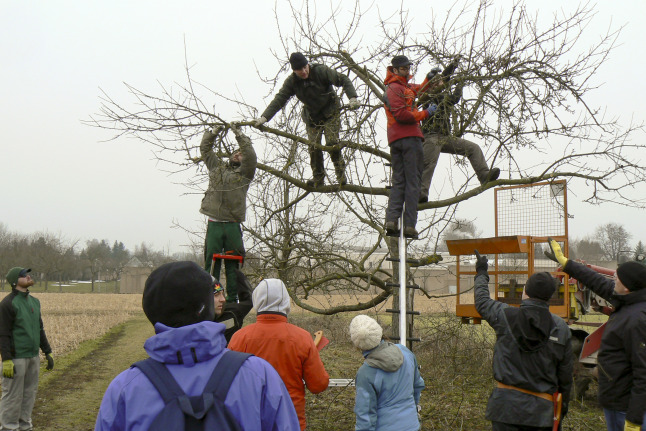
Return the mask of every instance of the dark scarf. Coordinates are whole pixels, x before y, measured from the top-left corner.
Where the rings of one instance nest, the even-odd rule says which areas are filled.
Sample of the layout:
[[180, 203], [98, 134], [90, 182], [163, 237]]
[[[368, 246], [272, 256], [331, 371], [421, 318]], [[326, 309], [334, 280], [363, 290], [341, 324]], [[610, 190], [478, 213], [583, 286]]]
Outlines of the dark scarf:
[[516, 340], [523, 351], [530, 352], [537, 351], [545, 345], [554, 326], [554, 322], [547, 303], [541, 301], [529, 299], [524, 301], [519, 308], [513, 307], [504, 308], [504, 312], [513, 336]]

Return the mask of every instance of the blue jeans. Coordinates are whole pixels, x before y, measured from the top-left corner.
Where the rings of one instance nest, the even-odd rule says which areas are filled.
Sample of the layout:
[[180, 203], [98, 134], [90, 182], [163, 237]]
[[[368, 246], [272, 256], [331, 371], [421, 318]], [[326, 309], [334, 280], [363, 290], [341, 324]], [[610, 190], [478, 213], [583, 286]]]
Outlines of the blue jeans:
[[[607, 431], [624, 431], [626, 415], [626, 412], [617, 411], [604, 408], [604, 414], [607, 426]], [[643, 423], [641, 427], [641, 431], [646, 431], [646, 414], [645, 414]]]

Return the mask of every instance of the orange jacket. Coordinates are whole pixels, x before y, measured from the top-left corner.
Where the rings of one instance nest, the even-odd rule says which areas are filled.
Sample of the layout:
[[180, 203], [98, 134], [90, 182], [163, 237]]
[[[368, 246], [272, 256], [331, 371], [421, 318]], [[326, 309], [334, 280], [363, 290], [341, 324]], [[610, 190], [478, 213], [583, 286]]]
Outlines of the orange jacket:
[[287, 317], [281, 314], [258, 314], [256, 323], [244, 327], [234, 334], [228, 346], [229, 349], [253, 354], [266, 360], [273, 366], [281, 377], [287, 388], [297, 412], [302, 430], [306, 429], [305, 408], [305, 383], [310, 392], [315, 393], [321, 392], [327, 388], [329, 383], [329, 375], [325, 369], [311, 336], [307, 331], [287, 322]]
[[418, 111], [414, 103], [419, 90], [426, 91], [427, 79], [420, 85], [407, 83], [410, 77], [399, 76], [392, 72], [392, 68], [388, 67], [385, 81], [386, 89], [385, 96], [386, 102], [384, 106], [386, 111], [387, 119], [387, 134], [389, 144], [397, 140], [407, 137], [424, 137], [419, 122], [429, 117], [428, 111]]

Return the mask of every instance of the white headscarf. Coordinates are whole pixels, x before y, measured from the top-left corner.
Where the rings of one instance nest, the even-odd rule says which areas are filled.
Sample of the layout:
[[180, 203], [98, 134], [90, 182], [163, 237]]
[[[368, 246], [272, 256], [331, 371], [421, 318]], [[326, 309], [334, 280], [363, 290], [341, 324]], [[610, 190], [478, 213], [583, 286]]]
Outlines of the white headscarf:
[[291, 301], [285, 285], [281, 279], [263, 279], [253, 291], [252, 299], [254, 307], [258, 313], [263, 312], [276, 312], [288, 315], [291, 308]]

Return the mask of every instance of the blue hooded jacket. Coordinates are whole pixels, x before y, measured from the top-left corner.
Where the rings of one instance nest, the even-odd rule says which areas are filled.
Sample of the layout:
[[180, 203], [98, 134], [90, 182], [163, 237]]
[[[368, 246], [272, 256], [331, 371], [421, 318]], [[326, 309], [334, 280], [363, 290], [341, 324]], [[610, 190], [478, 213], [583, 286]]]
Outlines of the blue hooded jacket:
[[[186, 394], [192, 396], [201, 394], [209, 377], [225, 351], [226, 341], [224, 336], [225, 326], [220, 323], [205, 321], [175, 329], [159, 323], [155, 325], [156, 334], [145, 342], [144, 347], [151, 358], [164, 363]], [[253, 356], [246, 360], [234, 379], [225, 401], [225, 405], [238, 421], [243, 430], [276, 431], [300, 431], [300, 424], [290, 397], [280, 377], [270, 364], [261, 358]], [[95, 431], [146, 431], [165, 404], [158, 392], [138, 368], [130, 368], [119, 374], [110, 384], [104, 396], [96, 422]]]
[[382, 341], [378, 347], [362, 353], [366, 360], [357, 373], [355, 409], [356, 419], [355, 431], [417, 431], [420, 427], [416, 407], [419, 403], [421, 392], [425, 386], [414, 354], [404, 346]]

